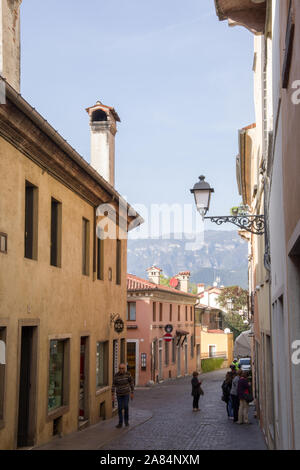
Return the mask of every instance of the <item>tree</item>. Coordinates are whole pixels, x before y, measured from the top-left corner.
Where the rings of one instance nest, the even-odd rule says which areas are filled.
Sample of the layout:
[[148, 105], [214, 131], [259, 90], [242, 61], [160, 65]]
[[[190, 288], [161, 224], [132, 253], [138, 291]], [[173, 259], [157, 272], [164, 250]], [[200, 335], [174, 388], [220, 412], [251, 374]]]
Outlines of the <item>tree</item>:
[[238, 286], [230, 286], [222, 289], [222, 293], [218, 296], [218, 303], [222, 309], [223, 309], [227, 312], [224, 316], [224, 326], [228, 327], [232, 331], [234, 335], [234, 340], [240, 334], [244, 331], [249, 330], [249, 325], [244, 323], [244, 317], [238, 313], [241, 311], [247, 312], [248, 306], [248, 291]]
[[227, 311], [229, 310], [232, 313], [239, 313], [239, 310], [247, 310], [248, 306], [248, 291], [238, 286], [232, 286], [230, 287], [223, 288], [221, 293], [218, 298], [218, 303], [220, 307]]

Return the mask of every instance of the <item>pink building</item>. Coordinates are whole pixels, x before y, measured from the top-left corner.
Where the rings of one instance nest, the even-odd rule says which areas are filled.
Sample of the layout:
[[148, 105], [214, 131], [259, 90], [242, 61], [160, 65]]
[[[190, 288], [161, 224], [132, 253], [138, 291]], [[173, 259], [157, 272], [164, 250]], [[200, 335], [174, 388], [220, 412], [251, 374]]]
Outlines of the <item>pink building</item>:
[[[128, 368], [135, 379], [136, 385], [144, 386], [150, 382], [157, 382], [190, 374], [200, 365], [200, 344], [196, 344], [195, 317], [195, 306], [198, 296], [188, 293], [188, 283], [190, 275], [188, 271], [182, 272], [173, 278], [172, 283], [174, 287], [165, 286], [160, 284], [160, 268], [152, 267], [147, 270], [150, 281], [128, 274], [127, 277], [127, 287], [128, 291], [127, 300], [127, 354]], [[166, 341], [163, 336], [170, 331], [170, 342]]]

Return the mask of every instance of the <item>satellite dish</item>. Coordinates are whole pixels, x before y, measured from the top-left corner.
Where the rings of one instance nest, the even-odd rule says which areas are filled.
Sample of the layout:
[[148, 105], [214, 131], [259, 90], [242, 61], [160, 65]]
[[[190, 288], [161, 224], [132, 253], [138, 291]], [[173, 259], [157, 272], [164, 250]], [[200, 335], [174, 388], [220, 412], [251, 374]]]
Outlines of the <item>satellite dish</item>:
[[173, 277], [170, 281], [170, 285], [172, 288], [176, 288], [177, 287], [179, 282], [178, 279], [174, 278]]
[[225, 334], [227, 334], [231, 333], [231, 330], [228, 328], [227, 327], [224, 331]]

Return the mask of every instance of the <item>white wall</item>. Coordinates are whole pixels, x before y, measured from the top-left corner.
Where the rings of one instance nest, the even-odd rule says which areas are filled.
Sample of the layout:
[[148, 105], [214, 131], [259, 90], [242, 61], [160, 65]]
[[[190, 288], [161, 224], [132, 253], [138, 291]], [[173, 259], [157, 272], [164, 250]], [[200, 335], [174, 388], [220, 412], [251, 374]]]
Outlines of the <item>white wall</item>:
[[[271, 174], [271, 182], [269, 212], [270, 228], [271, 263], [271, 280], [272, 324], [271, 323], [273, 352], [274, 394], [275, 422], [276, 447], [282, 449], [288, 449], [292, 447], [292, 430], [289, 370], [290, 366], [289, 347], [288, 316], [286, 302], [286, 250], [284, 224], [282, 168], [282, 122], [278, 104], [280, 95], [281, 85], [280, 50], [279, 42], [280, 38], [279, 21], [279, 0], [273, 0], [273, 51], [272, 55], [273, 67], [273, 81], [272, 85], [274, 114], [273, 119], [273, 135], [274, 147], [273, 166]], [[278, 127], [276, 131], [276, 120], [278, 119]]]

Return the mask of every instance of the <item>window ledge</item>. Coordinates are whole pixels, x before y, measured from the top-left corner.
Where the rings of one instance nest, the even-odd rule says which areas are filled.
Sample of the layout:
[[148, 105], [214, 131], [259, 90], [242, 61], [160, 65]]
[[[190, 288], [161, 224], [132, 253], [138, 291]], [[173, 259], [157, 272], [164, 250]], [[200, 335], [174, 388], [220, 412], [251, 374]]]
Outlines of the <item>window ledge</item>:
[[106, 392], [111, 391], [111, 386], [104, 386], [102, 387], [97, 389], [96, 392], [96, 396], [102, 395], [101, 394]]
[[69, 405], [67, 405], [56, 409], [51, 412], [48, 412], [46, 420], [47, 420], [47, 422], [53, 421], [55, 419], [68, 412], [69, 412]]

